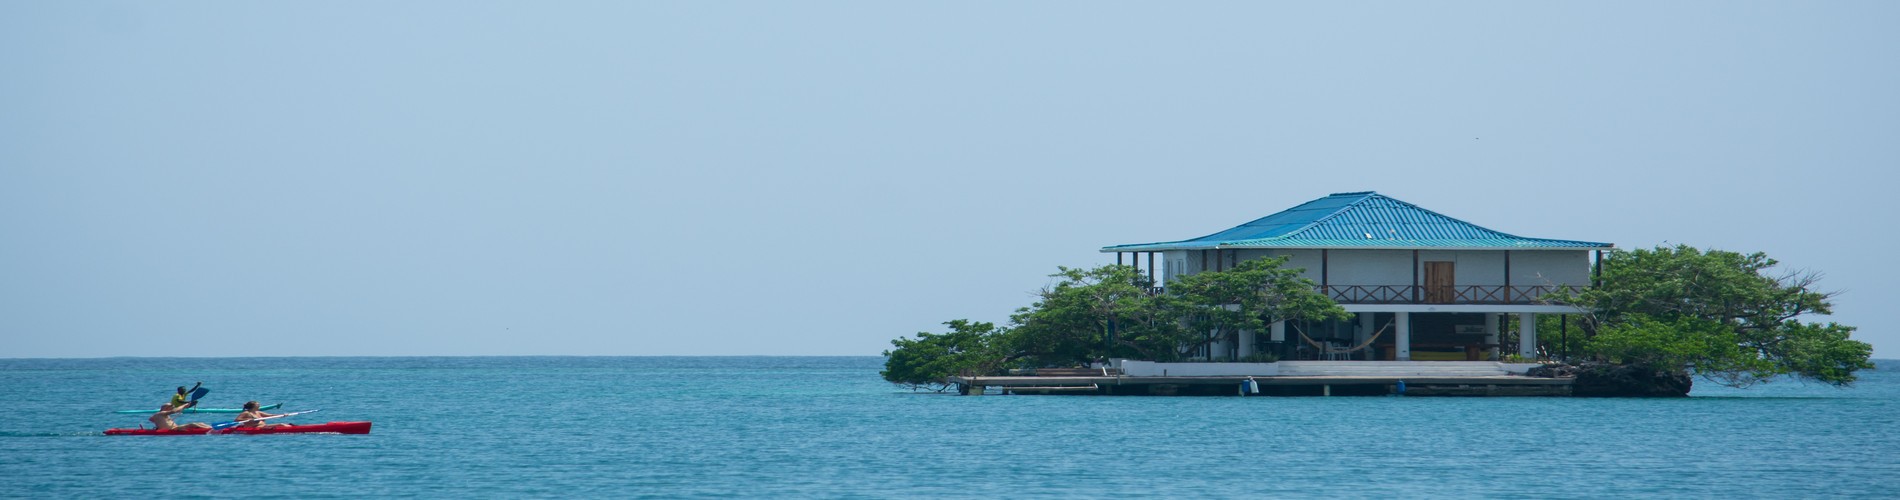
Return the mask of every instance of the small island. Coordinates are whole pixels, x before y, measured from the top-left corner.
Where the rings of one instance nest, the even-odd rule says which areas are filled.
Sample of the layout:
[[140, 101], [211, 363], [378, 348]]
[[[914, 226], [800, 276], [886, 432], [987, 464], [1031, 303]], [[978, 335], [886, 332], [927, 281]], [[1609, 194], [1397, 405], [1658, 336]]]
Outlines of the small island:
[[1620, 252], [1610, 243], [1522, 237], [1491, 230], [1373, 192], [1336, 193], [1197, 239], [1104, 247], [1118, 262], [1089, 269], [1060, 267], [1034, 303], [1015, 312], [1006, 326], [966, 320], [946, 321], [949, 330], [893, 340], [882, 377], [912, 390], [982, 394], [991, 387], [1010, 394], [1193, 395], [1373, 395], [1687, 397], [1695, 377], [1739, 388], [1787, 377], [1850, 386], [1857, 370], [1870, 368], [1871, 345], [1850, 338], [1854, 327], [1805, 319], [1831, 313], [1833, 293], [1817, 290], [1818, 272], [1780, 272], [1768, 256], [1674, 245]]

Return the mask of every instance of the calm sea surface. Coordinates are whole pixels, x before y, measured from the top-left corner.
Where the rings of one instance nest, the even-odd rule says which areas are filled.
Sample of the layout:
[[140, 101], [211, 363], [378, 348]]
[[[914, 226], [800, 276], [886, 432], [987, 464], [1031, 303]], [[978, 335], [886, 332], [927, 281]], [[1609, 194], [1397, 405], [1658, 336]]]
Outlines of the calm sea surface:
[[[1741, 391], [1700, 382], [1693, 398], [1668, 400], [1533, 398], [1314, 397], [1301, 398], [1000, 396], [964, 397], [903, 392], [878, 379], [879, 357], [482, 357], [474, 358], [140, 358], [67, 360], [0, 360], [0, 497], [246, 496], [380, 496], [467, 497], [577, 496], [1010, 497], [1628, 497], [1900, 497], [1900, 375], [1889, 361], [1851, 390], [1783, 382]], [[370, 435], [102, 436], [107, 427], [134, 427], [144, 420], [110, 411], [160, 405], [174, 387], [198, 381], [211, 388], [204, 405], [229, 408], [251, 399], [285, 403], [284, 411], [323, 409], [292, 421], [374, 420]], [[221, 419], [200, 413], [180, 421]]]

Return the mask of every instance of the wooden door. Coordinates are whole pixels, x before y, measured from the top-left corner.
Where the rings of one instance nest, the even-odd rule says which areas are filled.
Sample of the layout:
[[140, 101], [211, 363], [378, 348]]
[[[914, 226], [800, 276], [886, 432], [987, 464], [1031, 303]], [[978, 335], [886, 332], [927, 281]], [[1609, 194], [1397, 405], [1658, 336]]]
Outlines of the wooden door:
[[1443, 304], [1453, 303], [1455, 299], [1454, 280], [1454, 262], [1444, 261], [1446, 262], [1424, 262], [1424, 282], [1426, 299], [1426, 303]]

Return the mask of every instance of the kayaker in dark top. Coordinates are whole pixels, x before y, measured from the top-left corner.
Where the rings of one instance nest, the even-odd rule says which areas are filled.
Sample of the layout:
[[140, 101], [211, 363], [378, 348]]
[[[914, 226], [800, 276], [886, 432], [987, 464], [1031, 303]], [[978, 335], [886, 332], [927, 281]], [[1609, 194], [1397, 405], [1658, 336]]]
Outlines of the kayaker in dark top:
[[169, 403], [162, 405], [158, 412], [154, 413], [149, 419], [157, 429], [164, 430], [210, 429], [211, 425], [200, 422], [193, 422], [180, 425], [175, 423], [172, 417], [185, 409], [195, 405], [195, 402], [188, 402], [179, 407]]
[[289, 424], [271, 424], [260, 421], [267, 417], [279, 416], [261, 411], [258, 401], [247, 401], [243, 406], [243, 410], [234, 420], [241, 423], [237, 427], [244, 428], [266, 429], [283, 426]]

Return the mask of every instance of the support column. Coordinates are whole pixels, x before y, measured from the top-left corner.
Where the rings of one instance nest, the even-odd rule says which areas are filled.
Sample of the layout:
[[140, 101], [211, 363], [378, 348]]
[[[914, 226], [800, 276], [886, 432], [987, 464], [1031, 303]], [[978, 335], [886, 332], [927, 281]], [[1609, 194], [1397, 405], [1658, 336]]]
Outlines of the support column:
[[1601, 282], [1602, 260], [1603, 254], [1602, 250], [1597, 250], [1595, 253], [1595, 266], [1593, 266], [1593, 287], [1602, 287]]
[[1413, 280], [1410, 287], [1410, 303], [1419, 303], [1420, 273], [1419, 250], [1412, 250], [1412, 262]]
[[1278, 355], [1285, 359], [1293, 359], [1297, 352], [1286, 341], [1286, 326], [1284, 321], [1270, 323], [1269, 332], [1269, 341], [1279, 343], [1275, 346]]
[[1395, 350], [1394, 359], [1402, 361], [1410, 361], [1410, 327], [1409, 312], [1396, 312], [1395, 315]]
[[1519, 355], [1528, 359], [1535, 358], [1536, 354], [1536, 313], [1519, 313], [1520, 327], [1520, 338]]
[[1147, 262], [1148, 266], [1147, 273], [1148, 279], [1152, 284], [1155, 280], [1156, 275], [1155, 266], [1155, 252], [1147, 252]]
[[1499, 326], [1501, 321], [1500, 315], [1496, 313], [1484, 313], [1484, 334], [1485, 332], [1484, 342], [1489, 345], [1486, 349], [1487, 359], [1498, 360], [1500, 351], [1497, 345], [1500, 341], [1500, 330]]
[[[1511, 266], [1510, 251], [1507, 250], [1503, 252], [1504, 262], [1504, 278], [1503, 294], [1505, 302], [1513, 304], [1518, 303], [1518, 299], [1515, 296], [1511, 278]], [[1527, 300], [1535, 297], [1526, 297]]]
[[[1365, 342], [1376, 330], [1376, 313], [1366, 312], [1358, 313], [1359, 327], [1354, 336], [1353, 345], [1356, 346]], [[1371, 358], [1365, 357], [1363, 353], [1370, 352], [1363, 350], [1350, 355], [1367, 359]]]
[[1256, 351], [1253, 332], [1246, 330], [1241, 330], [1238, 337], [1237, 357], [1243, 358], [1254, 353]]
[[1328, 249], [1321, 249], [1321, 289], [1323, 294], [1331, 295], [1329, 279], [1329, 272]]
[[1567, 339], [1568, 321], [1568, 314], [1560, 315], [1560, 353], [1557, 359], [1568, 363], [1568, 343]]

